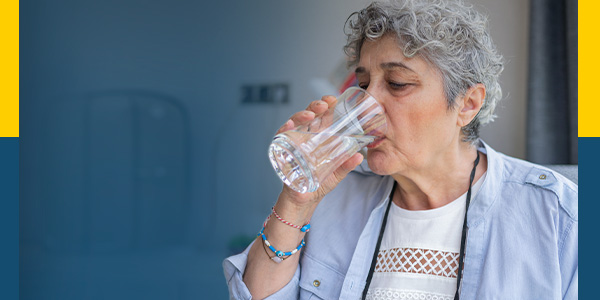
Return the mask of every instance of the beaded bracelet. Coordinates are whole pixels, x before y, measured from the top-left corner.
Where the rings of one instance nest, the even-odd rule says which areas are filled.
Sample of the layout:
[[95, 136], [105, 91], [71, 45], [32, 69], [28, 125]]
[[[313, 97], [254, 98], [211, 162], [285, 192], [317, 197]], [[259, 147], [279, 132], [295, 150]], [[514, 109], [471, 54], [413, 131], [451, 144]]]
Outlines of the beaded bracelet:
[[272, 212], [275, 217], [280, 221], [292, 227], [299, 229], [303, 232], [308, 232], [310, 229], [310, 219], [308, 223], [303, 226], [301, 226], [295, 225], [285, 220], [278, 215], [274, 209], [274, 207], [272, 207]]
[[[305, 244], [305, 242], [303, 238], [301, 242], [297, 248], [289, 252], [285, 252], [281, 251], [275, 249], [266, 238], [265, 234], [264, 236], [264, 231], [265, 227], [263, 225], [263, 227], [257, 236], [261, 236], [262, 240], [263, 240], [265, 245], [273, 252], [275, 253], [275, 256], [269, 258], [278, 264], [288, 257], [298, 252]], [[267, 220], [268, 222], [268, 217]]]
[[280, 259], [282, 261], [289, 257], [291, 256], [280, 257], [282, 258], [277, 257], [276, 255], [272, 256], [269, 253], [265, 244], [266, 243], [262, 243], [262, 247], [269, 258], [275, 262], [279, 263], [280, 262], [276, 262]]

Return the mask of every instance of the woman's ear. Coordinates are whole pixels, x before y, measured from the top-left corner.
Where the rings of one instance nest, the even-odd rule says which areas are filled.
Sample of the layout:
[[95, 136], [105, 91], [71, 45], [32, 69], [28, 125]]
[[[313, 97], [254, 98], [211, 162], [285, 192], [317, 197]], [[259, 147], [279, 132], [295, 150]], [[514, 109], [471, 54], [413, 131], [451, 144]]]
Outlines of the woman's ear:
[[463, 97], [459, 99], [459, 109], [457, 123], [458, 127], [463, 127], [469, 124], [475, 117], [480, 110], [484, 102], [486, 92], [484, 84], [479, 83], [469, 88]]

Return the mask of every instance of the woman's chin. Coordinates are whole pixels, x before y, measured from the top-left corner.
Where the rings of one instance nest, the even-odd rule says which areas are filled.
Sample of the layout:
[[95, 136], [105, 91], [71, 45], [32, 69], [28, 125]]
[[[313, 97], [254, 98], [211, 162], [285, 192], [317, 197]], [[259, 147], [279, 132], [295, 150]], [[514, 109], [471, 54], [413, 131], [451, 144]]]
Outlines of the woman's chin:
[[369, 150], [367, 154], [367, 161], [369, 168], [374, 173], [378, 175], [387, 175], [391, 174], [388, 169], [389, 167], [389, 161], [385, 157], [384, 153], [380, 151], [374, 150]]

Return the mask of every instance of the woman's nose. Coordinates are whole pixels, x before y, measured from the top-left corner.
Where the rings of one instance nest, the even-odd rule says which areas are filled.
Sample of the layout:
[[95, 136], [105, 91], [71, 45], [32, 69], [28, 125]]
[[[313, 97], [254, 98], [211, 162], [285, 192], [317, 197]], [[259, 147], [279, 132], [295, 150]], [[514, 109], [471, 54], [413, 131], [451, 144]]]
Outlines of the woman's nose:
[[366, 90], [369, 95], [372, 96], [381, 106], [383, 103], [383, 99], [381, 89], [376, 86], [378, 85], [369, 85]]

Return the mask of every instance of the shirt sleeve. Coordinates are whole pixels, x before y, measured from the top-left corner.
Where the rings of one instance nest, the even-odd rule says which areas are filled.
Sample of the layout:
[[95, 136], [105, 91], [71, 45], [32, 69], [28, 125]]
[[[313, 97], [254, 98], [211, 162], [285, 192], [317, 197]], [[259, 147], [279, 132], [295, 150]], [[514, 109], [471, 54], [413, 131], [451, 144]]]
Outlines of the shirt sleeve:
[[[243, 273], [247, 264], [248, 253], [254, 242], [253, 242], [241, 253], [227, 258], [224, 260], [223, 265], [225, 275], [229, 291], [230, 299], [241, 300], [250, 300], [252, 297], [249, 290], [243, 281]], [[299, 299], [300, 264], [296, 270], [294, 275], [290, 282], [280, 290], [264, 299], [267, 300], [274, 300], [283, 299], [287, 300], [292, 299]]]
[[564, 235], [561, 248], [559, 250], [559, 260], [560, 266], [563, 299], [573, 300], [578, 299], [578, 222], [574, 220], [570, 223], [570, 227]]

